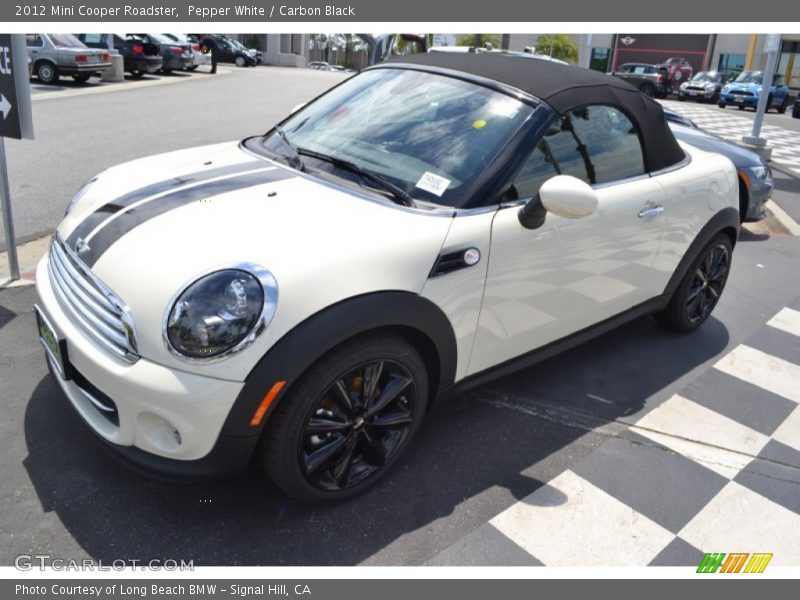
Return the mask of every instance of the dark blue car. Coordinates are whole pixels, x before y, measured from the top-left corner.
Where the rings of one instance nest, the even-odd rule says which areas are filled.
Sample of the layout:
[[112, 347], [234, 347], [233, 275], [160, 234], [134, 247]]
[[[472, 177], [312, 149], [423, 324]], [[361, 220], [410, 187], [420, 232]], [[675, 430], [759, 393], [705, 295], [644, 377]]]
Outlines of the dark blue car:
[[[756, 108], [763, 90], [763, 72], [747, 70], [742, 72], [733, 82], [729, 83], [722, 88], [718, 102], [719, 107], [724, 108], [731, 105], [736, 105], [741, 111], [746, 107]], [[768, 89], [768, 98], [767, 111], [771, 108], [775, 108], [780, 113], [785, 113], [789, 103], [789, 88], [785, 84], [781, 75], [776, 74], [773, 78], [773, 83]]]

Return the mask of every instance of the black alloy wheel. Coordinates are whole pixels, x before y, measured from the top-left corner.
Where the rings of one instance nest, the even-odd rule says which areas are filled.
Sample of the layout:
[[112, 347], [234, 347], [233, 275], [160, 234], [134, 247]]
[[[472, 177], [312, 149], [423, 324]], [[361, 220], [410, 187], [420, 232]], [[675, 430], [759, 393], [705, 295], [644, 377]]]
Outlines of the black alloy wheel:
[[648, 84], [644, 84], [640, 89], [641, 92], [647, 96], [652, 98], [656, 96], [656, 90], [652, 85]]
[[685, 307], [687, 320], [691, 323], [701, 322], [707, 318], [717, 303], [720, 297], [728, 276], [730, 261], [729, 251], [725, 244], [719, 243], [708, 250], [705, 256], [696, 269], [686, 299]]
[[302, 470], [309, 483], [318, 489], [332, 491], [347, 489], [370, 477], [392, 458], [409, 434], [413, 421], [412, 412], [416, 398], [416, 387], [410, 373], [400, 364], [387, 360], [377, 360], [351, 370], [334, 381], [317, 401], [305, 424], [301, 437], [298, 458]]
[[675, 290], [668, 306], [654, 316], [666, 327], [681, 332], [693, 331], [706, 321], [716, 306], [724, 289], [730, 270], [732, 258], [732, 242], [728, 235], [721, 233], [713, 238], [694, 259]]
[[294, 382], [268, 418], [258, 453], [265, 471], [280, 488], [291, 497], [317, 504], [332, 503], [348, 499], [365, 491], [379, 481], [399, 459], [423, 420], [428, 400], [428, 377], [425, 363], [415, 348], [401, 336], [385, 331], [358, 337], [332, 350], [314, 363]]

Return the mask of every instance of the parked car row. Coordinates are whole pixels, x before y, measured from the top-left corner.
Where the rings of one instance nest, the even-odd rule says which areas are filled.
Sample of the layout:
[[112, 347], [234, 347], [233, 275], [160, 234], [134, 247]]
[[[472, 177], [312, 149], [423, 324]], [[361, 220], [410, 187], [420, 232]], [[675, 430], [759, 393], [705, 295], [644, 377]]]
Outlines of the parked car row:
[[218, 62], [229, 62], [241, 67], [262, 64], [261, 52], [247, 48], [238, 41], [218, 35], [151, 34], [143, 33], [114, 34], [83, 33], [79, 34], [26, 34], [28, 56], [31, 62], [31, 71], [42, 83], [54, 84], [63, 76], [70, 76], [79, 82], [86, 82], [91, 76], [99, 76], [112, 65], [110, 55], [112, 49], [123, 57], [125, 71], [135, 78], [158, 72], [166, 73], [183, 70], [196, 70], [199, 66], [212, 64], [212, 56]]

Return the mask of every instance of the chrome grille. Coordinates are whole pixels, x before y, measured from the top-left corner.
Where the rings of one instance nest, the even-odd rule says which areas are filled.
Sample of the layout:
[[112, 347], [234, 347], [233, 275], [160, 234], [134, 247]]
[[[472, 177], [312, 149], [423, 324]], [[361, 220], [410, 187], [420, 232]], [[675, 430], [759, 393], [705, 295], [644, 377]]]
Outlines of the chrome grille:
[[128, 308], [119, 297], [97, 278], [56, 235], [51, 242], [49, 258], [49, 275], [54, 290], [61, 304], [72, 314], [83, 329], [95, 340], [114, 355], [132, 363], [138, 360], [136, 340], [132, 321]]

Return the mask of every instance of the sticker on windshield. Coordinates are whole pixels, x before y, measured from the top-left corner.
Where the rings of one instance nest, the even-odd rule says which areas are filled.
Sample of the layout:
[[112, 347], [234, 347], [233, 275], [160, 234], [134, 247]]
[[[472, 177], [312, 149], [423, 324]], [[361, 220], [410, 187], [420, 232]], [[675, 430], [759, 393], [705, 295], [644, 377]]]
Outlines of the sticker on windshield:
[[430, 172], [425, 172], [420, 178], [415, 187], [421, 189], [437, 196], [437, 197], [441, 197], [451, 182], [450, 180]]

